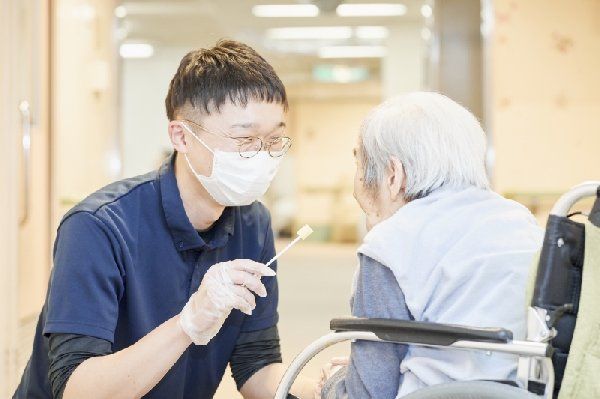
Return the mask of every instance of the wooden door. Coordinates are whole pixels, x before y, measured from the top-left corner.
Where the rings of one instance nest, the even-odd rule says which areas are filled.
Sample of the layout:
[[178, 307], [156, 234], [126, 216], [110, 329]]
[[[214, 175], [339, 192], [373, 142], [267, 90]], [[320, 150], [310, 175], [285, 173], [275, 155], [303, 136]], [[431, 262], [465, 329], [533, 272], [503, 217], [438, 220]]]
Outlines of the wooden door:
[[2, 247], [6, 256], [2, 265], [4, 277], [2, 285], [2, 341], [2, 365], [0, 371], [0, 397], [10, 397], [30, 353], [35, 322], [44, 300], [50, 267], [50, 208], [49, 93], [49, 0], [2, 0], [0, 4], [2, 45], [0, 57], [2, 77], [2, 166], [2, 180], [3, 202], [0, 211], [3, 222], [3, 236], [8, 242]]

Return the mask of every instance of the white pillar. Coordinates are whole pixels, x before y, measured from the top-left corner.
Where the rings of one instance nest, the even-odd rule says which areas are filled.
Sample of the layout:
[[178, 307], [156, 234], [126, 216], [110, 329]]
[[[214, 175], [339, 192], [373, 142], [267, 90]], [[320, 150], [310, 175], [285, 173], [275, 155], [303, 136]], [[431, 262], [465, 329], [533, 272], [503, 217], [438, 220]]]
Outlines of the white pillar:
[[419, 22], [411, 22], [396, 26], [390, 27], [390, 34], [387, 40], [387, 54], [382, 60], [381, 70], [382, 74], [383, 96], [387, 98], [407, 92], [421, 90], [423, 85], [423, 76], [424, 64], [423, 60], [424, 44], [421, 34], [423, 24]]

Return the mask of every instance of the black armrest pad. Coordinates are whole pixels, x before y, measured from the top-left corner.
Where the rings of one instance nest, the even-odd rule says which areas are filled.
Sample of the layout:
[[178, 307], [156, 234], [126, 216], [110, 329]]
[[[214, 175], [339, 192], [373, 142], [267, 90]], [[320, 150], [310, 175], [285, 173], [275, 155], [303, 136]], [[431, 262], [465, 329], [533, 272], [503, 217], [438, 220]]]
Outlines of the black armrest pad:
[[381, 339], [393, 342], [448, 346], [457, 341], [461, 340], [496, 343], [506, 343], [512, 340], [513, 336], [511, 331], [499, 328], [475, 328], [464, 326], [433, 323], [390, 319], [360, 318], [349, 317], [332, 319], [330, 323], [330, 329], [336, 331], [362, 331], [373, 332]]

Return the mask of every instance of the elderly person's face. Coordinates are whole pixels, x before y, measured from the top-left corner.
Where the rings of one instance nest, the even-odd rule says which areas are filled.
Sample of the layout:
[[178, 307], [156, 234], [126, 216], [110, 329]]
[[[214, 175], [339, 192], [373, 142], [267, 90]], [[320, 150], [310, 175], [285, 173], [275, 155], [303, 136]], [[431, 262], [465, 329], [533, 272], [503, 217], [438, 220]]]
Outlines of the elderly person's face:
[[360, 206], [366, 215], [367, 223], [367, 229], [369, 230], [376, 224], [386, 219], [392, 215], [402, 206], [406, 203], [403, 196], [405, 181], [404, 171], [401, 163], [395, 158], [390, 159], [386, 169], [384, 179], [373, 187], [367, 187], [364, 180], [365, 170], [363, 151], [359, 141], [353, 151], [355, 160], [356, 168], [354, 180], [354, 196]]

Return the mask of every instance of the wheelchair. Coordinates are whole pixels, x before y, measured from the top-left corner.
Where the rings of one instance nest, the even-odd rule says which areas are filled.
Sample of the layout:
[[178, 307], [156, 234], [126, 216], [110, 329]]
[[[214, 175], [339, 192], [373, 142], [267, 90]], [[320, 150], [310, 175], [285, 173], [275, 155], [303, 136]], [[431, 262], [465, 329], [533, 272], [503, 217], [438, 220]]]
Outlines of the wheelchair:
[[[511, 399], [558, 398], [578, 317], [584, 262], [585, 228], [600, 228], [600, 181], [582, 183], [561, 196], [550, 211], [539, 260], [535, 264], [535, 281], [530, 305], [527, 309], [528, 326], [526, 340], [514, 340], [512, 332], [502, 328], [481, 328], [425, 322], [387, 319], [369, 319], [349, 317], [332, 319], [330, 323], [332, 332], [316, 340], [302, 351], [293, 361], [282, 378], [274, 399], [285, 399], [294, 381], [304, 366], [317, 354], [326, 348], [340, 342], [351, 340], [364, 340], [378, 342], [389, 342], [413, 345], [507, 353], [519, 356], [515, 386], [493, 381], [457, 381], [431, 386], [404, 396], [407, 399]], [[596, 196], [592, 210], [588, 216], [589, 224], [574, 221], [569, 211], [575, 203], [584, 198]], [[600, 394], [599, 380], [596, 388]]]

